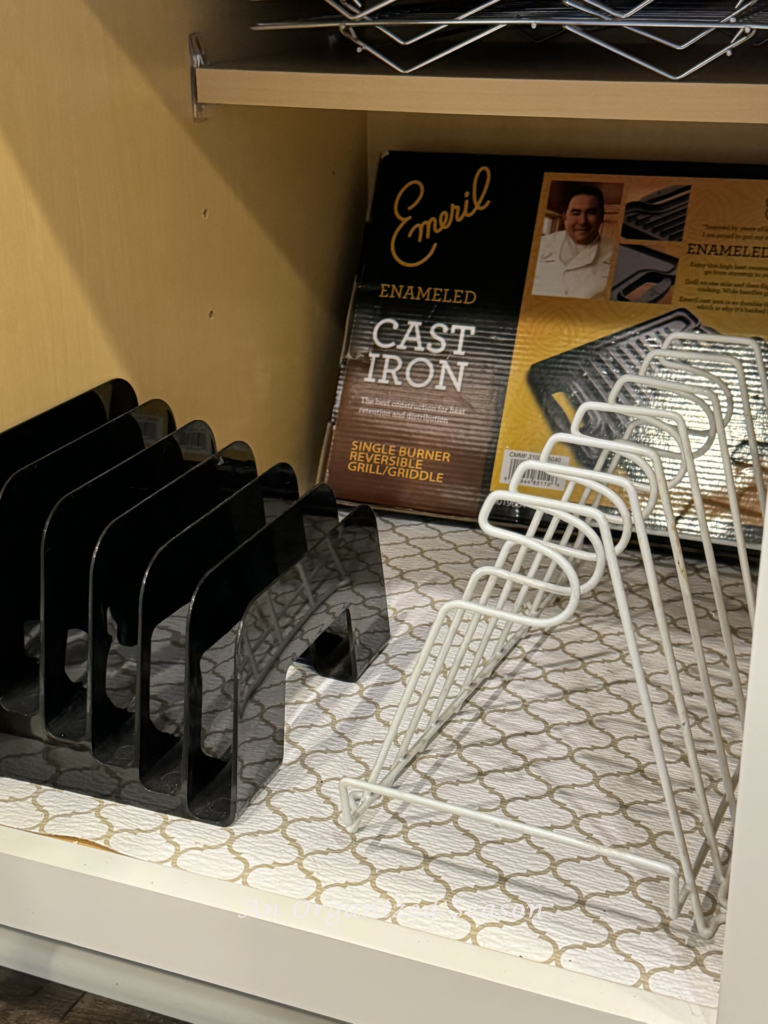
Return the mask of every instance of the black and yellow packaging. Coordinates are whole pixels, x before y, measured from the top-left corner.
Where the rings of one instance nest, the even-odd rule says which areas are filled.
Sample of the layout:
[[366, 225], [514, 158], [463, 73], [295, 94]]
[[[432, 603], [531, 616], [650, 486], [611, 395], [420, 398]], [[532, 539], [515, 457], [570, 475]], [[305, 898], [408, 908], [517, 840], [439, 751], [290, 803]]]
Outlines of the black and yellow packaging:
[[[537, 454], [553, 430], [566, 429], [574, 409], [584, 400], [606, 400], [614, 382], [674, 330], [760, 337], [768, 333], [768, 185], [765, 168], [436, 154], [390, 153], [381, 160], [352, 306], [325, 475], [340, 498], [439, 515], [473, 518], [489, 489], [504, 487], [520, 460]], [[577, 462], [576, 452], [558, 446], [552, 469], [525, 478], [531, 492], [555, 494], [563, 488], [556, 464]], [[752, 542], [759, 540], [750, 476], [736, 453], [745, 522], [753, 522]], [[704, 487], [717, 507], [723, 480], [704, 480]], [[755, 423], [760, 443], [768, 441], [768, 422], [763, 414]], [[739, 446], [737, 415], [728, 441]], [[717, 539], [729, 541], [727, 523]], [[749, 387], [760, 387], [753, 371]]]

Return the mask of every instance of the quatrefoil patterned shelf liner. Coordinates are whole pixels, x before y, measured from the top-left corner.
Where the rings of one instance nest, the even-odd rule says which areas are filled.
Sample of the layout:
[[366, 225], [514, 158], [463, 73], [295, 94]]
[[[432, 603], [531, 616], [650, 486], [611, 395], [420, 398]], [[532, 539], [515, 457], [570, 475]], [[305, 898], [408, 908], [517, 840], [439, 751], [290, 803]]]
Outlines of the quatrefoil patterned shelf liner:
[[[87, 840], [131, 857], [243, 884], [245, 905], [248, 886], [325, 904], [376, 904], [381, 918], [398, 904], [437, 904], [434, 918], [401, 917], [380, 927], [423, 928], [446, 937], [707, 1006], [717, 1005], [723, 929], [710, 942], [686, 939], [693, 926], [689, 916], [670, 929], [663, 881], [636, 869], [570, 853], [550, 842], [510, 836], [485, 825], [395, 803], [374, 809], [358, 836], [350, 836], [339, 822], [338, 779], [367, 772], [438, 606], [461, 591], [473, 568], [494, 561], [495, 547], [477, 528], [396, 517], [380, 517], [380, 527], [393, 631], [392, 641], [359, 683], [343, 683], [317, 676], [301, 666], [290, 670], [286, 760], [267, 788], [232, 828], [219, 828], [38, 785], [0, 778], [0, 825]], [[574, 829], [592, 842], [632, 846], [651, 855], [677, 856], [609, 583], [604, 582], [583, 605], [577, 621], [533, 642], [529, 660], [510, 659], [402, 780], [415, 790], [493, 811], [504, 805], [512, 815], [541, 826]], [[638, 558], [622, 555], [633, 614], [665, 739], [680, 749], [675, 713]], [[739, 729], [705, 575], [693, 560], [689, 566], [730, 756], [739, 755]], [[740, 662], [746, 676], [750, 633], [738, 568], [721, 570]], [[684, 616], [673, 586], [663, 586], [680, 664], [693, 665]], [[485, 909], [511, 903], [541, 904], [541, 913], [504, 924]], [[228, 678], [231, 642], [209, 653], [207, 671]], [[167, 620], [155, 639], [158, 646], [180, 643], [183, 617]], [[673, 780], [684, 788], [689, 776], [681, 753], [673, 765]], [[702, 702], [694, 726], [700, 740], [708, 735]], [[683, 814], [692, 850], [697, 842], [694, 815]], [[664, 580], [675, 578], [671, 559], [657, 559]], [[50, 781], [57, 779], [57, 751], [49, 750]], [[716, 778], [714, 758], [704, 758], [705, 777]], [[205, 741], [216, 749], [215, 719]], [[160, 687], [154, 712], [163, 715]], [[474, 903], [477, 910], [456, 915]]]

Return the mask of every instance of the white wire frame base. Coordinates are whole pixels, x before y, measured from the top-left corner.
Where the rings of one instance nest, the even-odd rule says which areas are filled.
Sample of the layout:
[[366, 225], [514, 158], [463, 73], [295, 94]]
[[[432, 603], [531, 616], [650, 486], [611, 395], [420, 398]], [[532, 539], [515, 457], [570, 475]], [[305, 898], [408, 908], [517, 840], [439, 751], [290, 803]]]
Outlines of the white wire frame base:
[[[701, 843], [694, 857], [688, 860], [687, 879], [681, 886], [680, 867], [674, 861], [646, 856], [622, 848], [593, 843], [557, 830], [530, 825], [512, 817], [486, 812], [420, 795], [395, 787], [394, 783], [431, 745], [441, 731], [460, 713], [475, 694], [490, 680], [528, 634], [525, 630], [515, 636], [468, 685], [463, 686], [419, 737], [402, 748], [397, 748], [394, 762], [378, 783], [361, 779], [343, 778], [339, 785], [343, 824], [351, 833], [358, 831], [368, 810], [379, 796], [427, 808], [459, 818], [468, 818], [523, 836], [546, 840], [594, 857], [638, 867], [665, 878], [668, 884], [668, 912], [670, 920], [676, 920], [693, 890], [711, 849], [706, 840]], [[706, 922], [696, 895], [694, 910], [698, 933], [704, 939], [710, 938], [724, 921], [731, 864], [724, 857], [722, 878], [717, 891], [716, 902], [722, 909], [710, 915]], [[712, 825], [716, 836], [730, 806], [728, 798], [724, 795], [712, 817]], [[738, 766], [733, 777], [733, 786], [738, 785]], [[355, 795], [359, 793], [368, 794], [359, 799]]]
[[[672, 861], [646, 857], [623, 849], [596, 844], [564, 833], [523, 823], [518, 820], [426, 797], [390, 786], [346, 778], [340, 781], [340, 791], [343, 820], [351, 832], [357, 831], [366, 806], [365, 802], [353, 810], [350, 795], [350, 790], [367, 792], [372, 797], [388, 798], [423, 807], [459, 818], [467, 818], [497, 827], [516, 834], [538, 839], [547, 839], [583, 853], [634, 866], [665, 877], [669, 884], [668, 910], [670, 921], [679, 918], [681, 907], [688, 895], [687, 887], [680, 888], [680, 874], [678, 866]], [[725, 918], [723, 914], [717, 914], [711, 922], [712, 928], [710, 936]]]
[[[456, 717], [510, 655], [526, 636], [522, 632], [500, 651], [483, 672], [457, 694], [434, 722], [403, 752], [399, 754], [379, 784], [362, 779], [342, 778], [339, 787], [343, 823], [351, 833], [358, 831], [368, 810], [378, 797], [388, 798], [438, 811], [459, 818], [469, 818], [516, 834], [538, 839], [548, 839], [574, 850], [644, 869], [664, 877], [668, 883], [668, 913], [671, 920], [676, 920], [690, 892], [687, 886], [680, 887], [680, 868], [673, 861], [636, 854], [624, 849], [597, 844], [556, 830], [530, 825], [508, 816], [502, 816], [415, 794], [392, 785], [430, 745], [447, 724]], [[694, 864], [694, 874], [698, 874], [706, 855], [706, 849], [700, 849]], [[716, 829], [721, 822], [727, 808], [727, 802], [723, 800], [715, 815]], [[711, 936], [725, 917], [718, 913], [711, 921]], [[354, 794], [359, 792], [369, 794], [358, 801]], [[728, 878], [729, 865], [725, 870]]]
[[[510, 656], [524, 638], [524, 634], [516, 637], [472, 682], [453, 698], [437, 719], [403, 752], [398, 752], [395, 761], [378, 783], [366, 779], [346, 777], [340, 780], [339, 787], [342, 821], [350, 833], [358, 832], [369, 809], [380, 797], [429, 809], [458, 818], [468, 818], [521, 836], [550, 841], [569, 849], [617, 863], [641, 868], [664, 878], [668, 885], [668, 913], [670, 921], [676, 921], [692, 893], [692, 884], [681, 880], [680, 866], [672, 860], [647, 856], [623, 848], [599, 844], [553, 829], [530, 825], [515, 818], [427, 797], [396, 787], [395, 783], [420, 756], [425, 753], [442, 730], [456, 717]], [[698, 933], [702, 939], [709, 939], [724, 922], [730, 876], [730, 859], [723, 859], [724, 874], [716, 893], [716, 902], [721, 909], [711, 914], [705, 924], [698, 923]], [[694, 885], [710, 853], [708, 843], [703, 841], [692, 860], [690, 873]], [[712, 817], [714, 831], [717, 835], [729, 809], [729, 800], [724, 795]], [[731, 779], [734, 789], [738, 786], [739, 770], [737, 765]], [[357, 793], [367, 794], [357, 799]]]
[[[727, 897], [729, 871], [727, 851], [719, 851], [717, 835], [727, 812], [736, 810], [732, 789], [738, 783], [738, 773], [731, 779], [729, 767], [721, 765], [726, 792], [714, 814], [703, 822], [706, 837], [692, 857], [685, 849], [673, 789], [662, 778], [662, 787], [685, 871], [685, 884], [680, 888], [678, 866], [668, 861], [636, 854], [629, 851], [573, 839], [560, 832], [529, 826], [521, 822], [471, 809], [469, 816], [524, 835], [541, 838], [547, 837], [563, 845], [627, 864], [642, 864], [668, 879], [674, 890], [669, 899], [670, 913], [674, 919], [689, 896], [693, 897], [693, 909], [699, 934], [705, 938], [710, 937], [725, 918], [718, 912], [706, 919], [696, 887], [700, 871], [711, 854], [719, 882], [717, 903], [724, 907]], [[404, 801], [417, 803], [460, 816], [458, 806], [436, 801], [425, 804], [423, 798], [411, 801], [411, 795], [391, 785], [420, 754], [424, 753], [437, 735], [462, 709], [470, 698], [496, 671], [525, 636], [525, 632], [519, 634], [496, 655], [482, 673], [468, 680], [438, 717], [433, 714], [431, 723], [420, 736], [409, 742], [407, 733], [395, 750], [395, 761], [382, 780], [375, 782], [376, 768], [364, 785], [359, 780], [345, 779], [340, 787], [344, 823], [352, 832], [358, 829], [366, 812], [377, 795], [396, 796]], [[647, 688], [641, 671], [636, 675], [636, 680], [645, 709], [645, 718], [655, 750], [657, 768], [666, 775], [665, 759], [658, 742], [658, 731], [649, 699], [643, 697]], [[681, 690], [678, 713], [686, 742], [689, 747], [690, 731]], [[698, 763], [696, 751], [694, 747], [688, 753], [692, 771]], [[643, 558], [647, 574], [651, 557], [646, 540]], [[575, 477], [588, 475], [588, 471], [564, 470]], [[362, 791], [369, 795], [358, 801], [355, 794]], [[418, 708], [413, 713], [412, 722], [416, 722], [420, 714]], [[716, 721], [712, 727], [719, 736], [719, 728]], [[700, 784], [700, 800], [706, 800]], [[674, 688], [679, 689], [675, 672]], [[628, 643], [627, 628], [625, 621], [624, 630]], [[424, 649], [433, 647], [429, 640]], [[488, 617], [493, 619], [493, 614], [488, 608]]]

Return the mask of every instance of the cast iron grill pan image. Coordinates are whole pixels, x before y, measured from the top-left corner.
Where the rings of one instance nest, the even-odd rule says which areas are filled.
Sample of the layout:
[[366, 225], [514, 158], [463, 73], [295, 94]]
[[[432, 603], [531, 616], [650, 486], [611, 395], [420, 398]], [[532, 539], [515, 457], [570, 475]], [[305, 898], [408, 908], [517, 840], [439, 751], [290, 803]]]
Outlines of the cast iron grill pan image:
[[[699, 331], [710, 333], [690, 311], [681, 308], [622, 331], [616, 332], [573, 349], [533, 364], [528, 371], [528, 383], [553, 432], [569, 431], [572, 414], [584, 401], [606, 402], [615, 383], [623, 374], [639, 372], [644, 357], [651, 350], [660, 347], [670, 333]], [[593, 412], [583, 426], [594, 435], [609, 438], [617, 437], [616, 417], [606, 418]], [[578, 446], [574, 452], [585, 466], [593, 466], [597, 456], [595, 451]]]
[[629, 239], [638, 239], [662, 241], [682, 241], [689, 203], [691, 188], [690, 184], [667, 187], [649, 194], [638, 200], [627, 204], [622, 229], [622, 237]]
[[621, 245], [619, 249], [619, 253], [610, 296], [612, 301], [625, 301], [651, 304], [660, 302], [667, 296], [675, 281], [679, 261], [674, 257], [640, 245]]

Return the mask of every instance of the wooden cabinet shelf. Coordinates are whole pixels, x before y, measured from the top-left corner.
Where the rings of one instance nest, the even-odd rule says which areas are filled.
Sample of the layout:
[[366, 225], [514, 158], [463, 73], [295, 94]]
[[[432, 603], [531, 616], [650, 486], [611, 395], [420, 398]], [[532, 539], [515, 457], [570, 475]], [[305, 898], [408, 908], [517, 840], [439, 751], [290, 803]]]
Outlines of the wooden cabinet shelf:
[[[198, 97], [206, 103], [419, 113], [757, 124], [768, 123], [768, 74], [763, 50], [757, 49], [720, 60], [691, 81], [669, 82], [617, 58], [604, 59], [602, 54], [586, 65], [583, 53], [551, 52], [557, 58], [523, 47], [487, 47], [481, 62], [471, 48], [411, 75], [398, 74], [368, 55], [358, 55], [352, 45], [298, 50], [294, 53], [262, 56], [258, 60], [217, 64], [197, 70]], [[728, 79], [738, 73], [738, 81]]]

